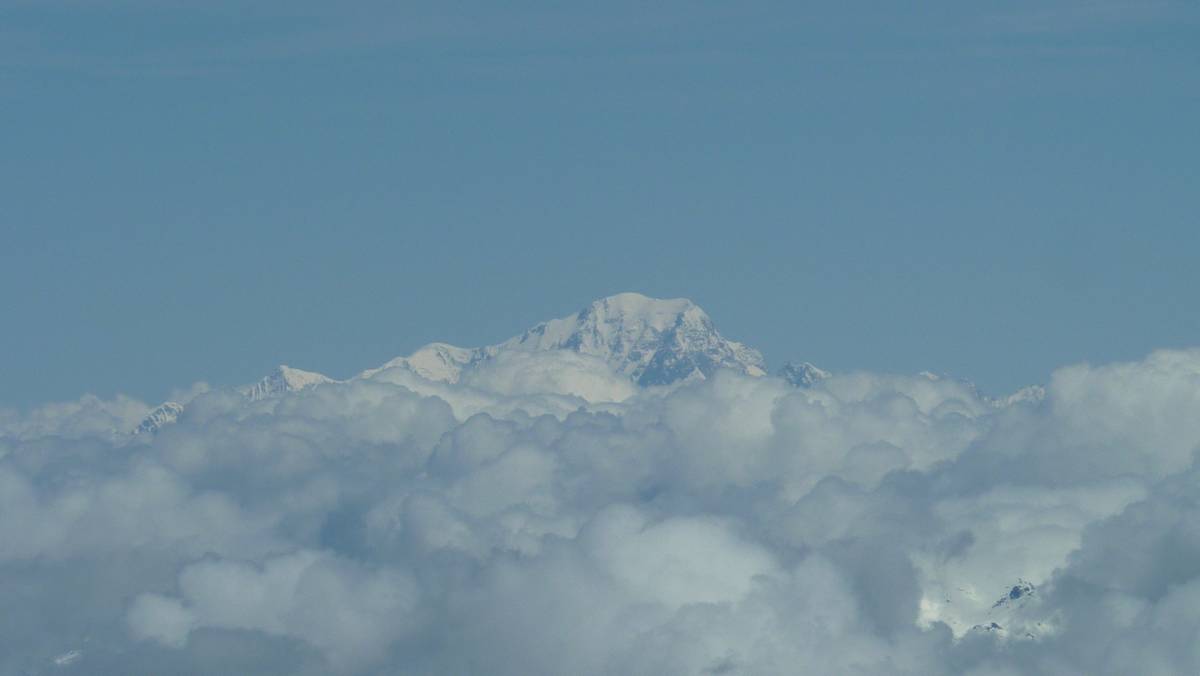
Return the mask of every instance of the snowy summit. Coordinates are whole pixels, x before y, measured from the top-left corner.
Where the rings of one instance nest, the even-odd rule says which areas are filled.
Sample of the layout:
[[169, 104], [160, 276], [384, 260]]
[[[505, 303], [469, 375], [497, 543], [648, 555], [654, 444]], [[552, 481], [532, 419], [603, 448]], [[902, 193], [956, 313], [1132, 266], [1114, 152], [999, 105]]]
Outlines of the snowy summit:
[[752, 376], [764, 375], [764, 360], [759, 351], [721, 337], [707, 314], [697, 305], [686, 299], [658, 300], [635, 293], [623, 293], [598, 300], [573, 315], [539, 324], [523, 334], [490, 349], [497, 352], [507, 350], [546, 350], [563, 349], [602, 359], [616, 372], [632, 379], [640, 385], [662, 385], [692, 378], [709, 376], [720, 368], [728, 368]]
[[293, 392], [317, 385], [335, 382], [333, 379], [318, 373], [301, 370], [284, 365], [280, 365], [271, 373], [256, 383], [241, 389], [242, 393], [252, 401], [256, 401], [287, 392]]

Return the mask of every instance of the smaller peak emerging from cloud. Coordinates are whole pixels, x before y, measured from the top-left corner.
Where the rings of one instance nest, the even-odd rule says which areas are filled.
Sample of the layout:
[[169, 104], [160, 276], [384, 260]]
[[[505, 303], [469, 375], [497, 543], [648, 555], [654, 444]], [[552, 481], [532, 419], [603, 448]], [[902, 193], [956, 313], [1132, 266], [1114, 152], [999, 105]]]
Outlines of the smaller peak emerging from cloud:
[[798, 387], [808, 387], [825, 380], [831, 377], [831, 373], [820, 368], [808, 362], [787, 362], [779, 369], [779, 376], [791, 384]]
[[176, 422], [179, 415], [183, 412], [184, 408], [182, 404], [171, 401], [167, 401], [152, 410], [133, 431], [133, 434], [154, 433], [165, 425]]
[[245, 387], [242, 391], [250, 400], [255, 401], [286, 392], [292, 392], [320, 384], [331, 383], [335, 380], [319, 373], [301, 370], [284, 365], [280, 365], [271, 373], [252, 385]]

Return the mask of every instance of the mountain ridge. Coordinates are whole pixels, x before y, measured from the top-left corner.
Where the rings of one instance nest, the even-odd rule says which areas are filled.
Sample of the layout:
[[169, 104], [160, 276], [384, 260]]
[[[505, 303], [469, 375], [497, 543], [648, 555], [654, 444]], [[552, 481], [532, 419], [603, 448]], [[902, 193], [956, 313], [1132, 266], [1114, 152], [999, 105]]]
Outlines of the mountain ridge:
[[[406, 356], [396, 357], [379, 366], [362, 371], [346, 380], [338, 380], [319, 373], [281, 365], [258, 381], [235, 389], [250, 403], [316, 387], [363, 379], [371, 379], [391, 369], [404, 369], [425, 380], [457, 384], [466, 372], [507, 353], [534, 353], [560, 350], [573, 352], [602, 362], [614, 373], [641, 387], [654, 387], [711, 377], [717, 370], [726, 369], [754, 377], [767, 376], [765, 360], [759, 350], [721, 336], [707, 312], [687, 298], [655, 299], [632, 291], [597, 299], [569, 316], [543, 321], [504, 341], [483, 347], [465, 348], [442, 342], [429, 343]], [[786, 362], [775, 375], [796, 388], [811, 388], [832, 377], [831, 373], [808, 362]], [[168, 400], [152, 410], [130, 434], [153, 433], [177, 420], [185, 404]], [[1041, 386], [1029, 386], [1008, 397], [989, 401], [998, 408], [1039, 403], [1045, 395]]]
[[[439, 342], [429, 343], [406, 356], [396, 357], [380, 366], [364, 370], [347, 380], [369, 379], [388, 370], [402, 368], [428, 380], [456, 384], [467, 370], [506, 353], [565, 350], [603, 361], [609, 369], [642, 387], [670, 385], [682, 381], [707, 378], [721, 368], [756, 377], [766, 375], [765, 361], [759, 350], [721, 336], [708, 314], [694, 302], [686, 298], [656, 299], [632, 291], [597, 299], [569, 316], [544, 321], [503, 342], [470, 349]], [[320, 386], [343, 382], [316, 372], [281, 365], [258, 381], [235, 389], [252, 402]], [[168, 401], [157, 408], [136, 428], [138, 432], [153, 432], [174, 421], [183, 410], [183, 405]]]
[[752, 376], [765, 375], [765, 360], [757, 350], [721, 336], [710, 318], [698, 305], [687, 299], [653, 299], [637, 293], [627, 292], [599, 299], [568, 316], [544, 321], [503, 342], [478, 348], [463, 348], [443, 343], [429, 343], [408, 356], [394, 359], [379, 368], [365, 370], [357, 376], [368, 378], [388, 368], [407, 368], [429, 379], [457, 383], [464, 369], [510, 351], [535, 352], [553, 350], [567, 350], [603, 360], [612, 370], [642, 386], [664, 385], [694, 377], [708, 377], [719, 368], [727, 368]]

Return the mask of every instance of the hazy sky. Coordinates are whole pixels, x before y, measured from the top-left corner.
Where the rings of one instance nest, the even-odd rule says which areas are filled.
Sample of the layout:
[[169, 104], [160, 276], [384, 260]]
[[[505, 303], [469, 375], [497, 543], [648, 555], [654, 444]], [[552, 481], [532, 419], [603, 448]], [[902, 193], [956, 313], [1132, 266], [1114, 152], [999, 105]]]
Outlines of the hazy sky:
[[280, 362], [344, 377], [436, 339], [471, 346], [499, 341], [542, 319], [570, 313], [594, 298], [623, 290], [691, 298], [706, 308], [726, 335], [762, 349], [773, 366], [801, 358], [833, 370], [942, 371], [974, 380], [993, 393], [1040, 381], [1064, 363], [1136, 358], [1154, 348], [1200, 344], [1197, 255], [1200, 250], [1200, 9], [1195, 3], [1150, 1], [866, 3], [540, 3], [263, 3], [0, 1], [0, 404], [11, 406], [120, 391], [154, 401], [197, 379], [227, 385], [254, 380]]

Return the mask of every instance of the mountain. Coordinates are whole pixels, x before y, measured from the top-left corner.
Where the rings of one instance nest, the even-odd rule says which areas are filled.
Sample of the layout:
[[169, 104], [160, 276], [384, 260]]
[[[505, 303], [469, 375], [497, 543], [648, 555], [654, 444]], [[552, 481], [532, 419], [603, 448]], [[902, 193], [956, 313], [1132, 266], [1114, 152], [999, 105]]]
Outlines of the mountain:
[[787, 362], [778, 371], [779, 376], [795, 387], [808, 387], [831, 377], [830, 373], [807, 362]]
[[148, 414], [133, 431], [134, 434], [154, 433], [162, 427], [175, 422], [184, 409], [183, 405], [176, 402], [168, 401], [160, 405]]
[[318, 385], [336, 382], [332, 379], [318, 373], [292, 368], [285, 365], [280, 365], [273, 372], [254, 384], [241, 388], [240, 392], [252, 401], [256, 401], [289, 392], [293, 392]]
[[623, 293], [597, 300], [572, 315], [540, 323], [520, 335], [498, 344], [480, 348], [461, 348], [441, 343], [427, 345], [409, 356], [392, 360], [379, 369], [366, 370], [359, 377], [369, 377], [386, 368], [405, 367], [429, 379], [456, 383], [465, 369], [506, 352], [566, 350], [601, 359], [615, 372], [643, 386], [664, 385], [684, 380], [711, 376], [717, 369], [726, 368], [748, 375], [760, 376], [765, 374], [763, 357], [757, 350], [722, 337], [707, 314], [689, 299], [655, 299], [634, 293]]
[[453, 383], [457, 382], [464, 368], [487, 357], [482, 349], [462, 348], [442, 343], [432, 343], [419, 349], [409, 356], [395, 358], [377, 368], [369, 369], [359, 374], [358, 378], [368, 378], [382, 371], [393, 368], [406, 368], [429, 380]]
[[[255, 383], [237, 389], [249, 401], [257, 401], [282, 394], [297, 391], [322, 384], [338, 382], [321, 374], [280, 365], [274, 371]], [[185, 405], [172, 401], [168, 401], [161, 404], [148, 414], [131, 433], [135, 435], [156, 432], [163, 427], [176, 422]]]
[[595, 301], [575, 314], [539, 324], [522, 334], [491, 349], [497, 352], [505, 350], [543, 350], [564, 349], [602, 359], [616, 372], [626, 376], [641, 385], [662, 385], [699, 376], [707, 377], [720, 368], [727, 368], [752, 376], [765, 375], [763, 356], [758, 351], [722, 337], [707, 314], [689, 299], [658, 300], [634, 293], [623, 293]]
[[921, 599], [922, 623], [929, 624], [936, 621], [944, 624], [957, 636], [972, 634], [991, 634], [1002, 640], [1020, 640], [1035, 639], [1055, 630], [1055, 619], [1044, 614], [1043, 599], [1036, 585], [1019, 577], [1016, 582], [1002, 587], [1003, 593], [996, 601], [988, 602], [974, 586], [958, 587], [944, 590], [939, 594]]
[[[479, 348], [464, 348], [442, 343], [430, 343], [407, 356], [395, 358], [381, 366], [361, 372], [356, 378], [370, 378], [387, 369], [405, 368], [428, 380], [457, 383], [465, 370], [507, 353], [565, 350], [602, 360], [613, 372], [643, 386], [666, 385], [681, 381], [706, 378], [722, 368], [753, 376], [765, 375], [765, 362], [759, 351], [721, 336], [709, 316], [698, 306], [688, 299], [653, 299], [637, 293], [622, 293], [594, 301], [571, 316], [545, 321], [504, 342]], [[321, 374], [281, 365], [261, 380], [237, 390], [251, 402], [338, 381]], [[151, 432], [174, 421], [184, 408], [178, 403], [166, 402], [153, 411], [133, 433]], [[808, 385], [830, 374], [806, 363], [786, 366], [781, 375], [796, 385]]]
[[991, 400], [992, 405], [998, 408], [1008, 407], [1025, 404], [1032, 405], [1038, 404], [1044, 400], [1046, 395], [1045, 388], [1039, 385], [1030, 385], [1022, 388], [1012, 394], [1000, 399]]
[[1017, 583], [995, 602], [987, 612], [988, 618], [985, 623], [976, 624], [970, 628], [974, 632], [994, 632], [1000, 636], [1024, 639], [1035, 639], [1047, 629], [1046, 624], [1038, 618], [1038, 605], [1041, 600], [1034, 585], [1022, 579], [1018, 579]]

